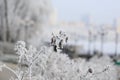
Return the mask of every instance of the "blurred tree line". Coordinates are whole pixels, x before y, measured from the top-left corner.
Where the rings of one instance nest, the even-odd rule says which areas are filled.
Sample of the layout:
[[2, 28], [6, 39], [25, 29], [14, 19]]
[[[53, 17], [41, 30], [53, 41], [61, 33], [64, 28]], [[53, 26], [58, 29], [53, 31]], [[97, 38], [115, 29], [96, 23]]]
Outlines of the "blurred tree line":
[[51, 5], [51, 1], [49, 0], [0, 0], [0, 41], [8, 42], [12, 42], [12, 43], [18, 40], [22, 40], [27, 41], [30, 37], [34, 35], [37, 30], [41, 30], [41, 27], [47, 20], [52, 7]]

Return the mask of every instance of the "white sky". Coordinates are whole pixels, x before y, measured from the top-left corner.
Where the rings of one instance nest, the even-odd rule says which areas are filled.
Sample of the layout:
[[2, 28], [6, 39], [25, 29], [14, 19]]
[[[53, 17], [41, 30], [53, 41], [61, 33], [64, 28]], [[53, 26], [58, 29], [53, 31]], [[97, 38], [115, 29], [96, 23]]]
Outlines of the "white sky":
[[115, 18], [120, 18], [120, 0], [51, 0], [54, 2], [52, 2], [54, 7], [57, 9], [58, 16], [58, 20], [61, 21], [61, 20], [68, 21], [80, 21], [82, 17], [89, 15], [91, 15], [93, 19], [94, 22], [99, 24], [104, 23], [112, 23]]

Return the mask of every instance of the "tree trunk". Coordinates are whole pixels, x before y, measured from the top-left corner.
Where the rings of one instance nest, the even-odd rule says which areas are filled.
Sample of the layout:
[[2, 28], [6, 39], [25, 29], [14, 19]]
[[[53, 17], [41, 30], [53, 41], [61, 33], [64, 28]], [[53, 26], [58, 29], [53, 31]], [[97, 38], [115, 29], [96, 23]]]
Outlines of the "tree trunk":
[[4, 41], [9, 41], [9, 31], [8, 18], [8, 5], [7, 0], [4, 0], [5, 13], [5, 21], [4, 32], [5, 30], [4, 35]]

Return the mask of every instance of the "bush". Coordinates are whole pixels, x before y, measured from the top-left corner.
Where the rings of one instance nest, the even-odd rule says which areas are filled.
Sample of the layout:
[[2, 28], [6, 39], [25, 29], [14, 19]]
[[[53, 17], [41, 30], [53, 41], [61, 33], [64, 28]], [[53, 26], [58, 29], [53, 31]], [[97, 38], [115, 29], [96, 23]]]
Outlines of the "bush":
[[[3, 66], [12, 72], [17, 76], [15, 77], [13, 77], [9, 80], [117, 80], [117, 77], [115, 68], [113, 64], [110, 59], [111, 58], [105, 57], [104, 59], [104, 57], [98, 60], [99, 59], [95, 58], [89, 62], [87, 62], [83, 59], [77, 58], [79, 59], [71, 59], [65, 54], [57, 52], [54, 52], [51, 48], [47, 47], [42, 47], [39, 51], [34, 48], [33, 46], [29, 46], [27, 49], [26, 46], [25, 42], [21, 41], [18, 41], [15, 46], [16, 55], [17, 53], [19, 57], [18, 66], [19, 67], [15, 70], [13, 70], [5, 65], [1, 65], [0, 68], [1, 71]], [[103, 62], [102, 60], [107, 60]]]

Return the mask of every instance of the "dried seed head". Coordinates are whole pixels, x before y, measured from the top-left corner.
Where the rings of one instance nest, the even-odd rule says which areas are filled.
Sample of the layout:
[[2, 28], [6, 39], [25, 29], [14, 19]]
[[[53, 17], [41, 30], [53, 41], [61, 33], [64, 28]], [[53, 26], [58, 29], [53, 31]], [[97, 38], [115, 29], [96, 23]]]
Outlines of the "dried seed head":
[[67, 36], [65, 40], [66, 42], [67, 44], [68, 38]]
[[62, 34], [62, 31], [60, 31], [59, 34]]
[[89, 73], [92, 73], [93, 71], [90, 67], [88, 70]]
[[56, 53], [57, 51], [57, 46], [55, 45], [54, 44], [53, 48]]

